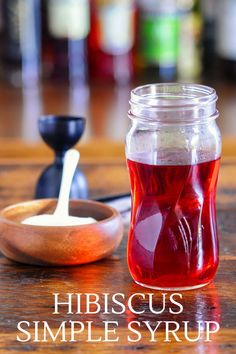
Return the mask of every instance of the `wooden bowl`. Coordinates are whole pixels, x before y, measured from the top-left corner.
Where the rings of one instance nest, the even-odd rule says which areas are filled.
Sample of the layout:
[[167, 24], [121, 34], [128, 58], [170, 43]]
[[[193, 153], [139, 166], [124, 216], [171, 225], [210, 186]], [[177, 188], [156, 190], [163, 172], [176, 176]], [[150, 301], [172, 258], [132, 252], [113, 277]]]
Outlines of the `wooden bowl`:
[[121, 216], [114, 208], [98, 202], [79, 200], [74, 200], [70, 202], [70, 215], [77, 216], [86, 217], [90, 216], [99, 221], [97, 223], [78, 226], [34, 226], [21, 224], [21, 221], [30, 216], [41, 214], [52, 214], [56, 205], [56, 199], [43, 199], [41, 200], [34, 200], [13, 205], [3, 209], [0, 213], [0, 250], [4, 255], [12, 260], [28, 264], [61, 266], [59, 265], [74, 265], [87, 263], [95, 261], [111, 255], [118, 246], [122, 238], [123, 232], [123, 226]]

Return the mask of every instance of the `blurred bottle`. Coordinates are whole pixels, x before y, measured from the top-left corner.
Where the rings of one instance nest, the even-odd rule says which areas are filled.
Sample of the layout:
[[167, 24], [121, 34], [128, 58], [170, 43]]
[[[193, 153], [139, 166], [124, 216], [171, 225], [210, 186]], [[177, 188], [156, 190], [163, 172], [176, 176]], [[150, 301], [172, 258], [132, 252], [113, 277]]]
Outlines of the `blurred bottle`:
[[130, 81], [133, 73], [133, 64], [132, 49], [134, 45], [135, 37], [135, 4], [134, 0], [92, 0], [92, 21], [91, 32], [89, 38], [89, 53], [91, 78], [101, 79], [104, 81], [112, 81], [122, 85]]
[[223, 73], [224, 77], [230, 80], [236, 80], [236, 0], [217, 0], [215, 6], [216, 4], [216, 37], [216, 47], [217, 53], [220, 59], [220, 71]]
[[35, 86], [39, 80], [40, 72], [40, 0], [4, 0], [2, 2], [3, 24], [4, 27], [3, 32], [4, 36], [3, 45], [3, 55], [2, 55], [4, 70], [7, 79], [13, 84], [17, 86], [21, 84], [25, 86]]
[[203, 71], [204, 75], [209, 76], [213, 75], [215, 72], [216, 55], [215, 48], [216, 23], [215, 8], [215, 0], [201, 0], [200, 5], [203, 19], [202, 40], [202, 61]]
[[3, 65], [4, 47], [3, 45], [4, 41], [4, 29], [3, 12], [3, 8], [2, 3], [3, 5], [3, 0], [0, 0], [0, 44], [1, 42], [0, 49], [0, 80], [4, 79], [4, 69]]
[[143, 59], [143, 63], [147, 70], [147, 73], [150, 73], [154, 80], [157, 81], [157, 78], [162, 81], [170, 81], [175, 79], [176, 74], [178, 50], [179, 20], [177, 4], [177, 0], [167, 0], [163, 1], [159, 0], [139, 0], [139, 35], [140, 55]]
[[87, 37], [90, 29], [89, 6], [89, 0], [44, 0], [42, 9], [43, 15], [43, 25], [44, 29], [43, 34], [43, 55], [44, 75], [48, 78], [63, 80], [67, 80], [73, 85], [83, 84], [87, 79]]
[[190, 81], [198, 79], [202, 71], [201, 48], [202, 24], [202, 19], [200, 11], [200, 5], [198, 0], [179, 0], [179, 8], [181, 19], [179, 42], [178, 69], [178, 80]]

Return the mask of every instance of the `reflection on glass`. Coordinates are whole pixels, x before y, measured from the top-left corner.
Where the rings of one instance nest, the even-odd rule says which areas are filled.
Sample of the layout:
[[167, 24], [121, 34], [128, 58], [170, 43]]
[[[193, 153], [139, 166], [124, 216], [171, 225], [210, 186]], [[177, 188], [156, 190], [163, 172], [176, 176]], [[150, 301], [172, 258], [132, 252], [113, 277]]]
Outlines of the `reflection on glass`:
[[115, 92], [114, 103], [109, 107], [111, 108], [107, 111], [107, 115], [106, 119], [107, 121], [106, 128], [107, 132], [106, 133], [111, 139], [120, 141], [123, 140], [126, 133], [128, 129], [129, 123], [127, 119], [127, 113], [129, 105], [128, 100], [129, 100], [130, 88], [129, 86], [122, 86], [120, 87], [116, 87]]
[[25, 87], [22, 92], [23, 97], [23, 101], [22, 124], [22, 138], [27, 141], [31, 142], [35, 141], [39, 139], [38, 124], [38, 117], [41, 115], [42, 111], [42, 101], [41, 92], [40, 88], [36, 86], [37, 87], [31, 88], [27, 88]]
[[70, 115], [75, 116], [80, 116], [85, 117], [86, 121], [86, 128], [82, 138], [81, 141], [85, 141], [86, 140], [90, 137], [91, 133], [89, 114], [88, 110], [89, 106], [90, 93], [89, 86], [85, 84], [73, 84], [75, 85], [70, 85], [69, 98], [69, 109]]

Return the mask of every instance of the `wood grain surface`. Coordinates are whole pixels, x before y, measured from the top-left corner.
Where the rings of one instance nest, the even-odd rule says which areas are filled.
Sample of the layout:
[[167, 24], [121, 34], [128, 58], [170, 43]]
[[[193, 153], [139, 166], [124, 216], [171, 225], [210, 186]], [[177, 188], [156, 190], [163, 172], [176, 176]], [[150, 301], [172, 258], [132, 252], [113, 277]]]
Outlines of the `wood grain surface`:
[[[32, 353], [58, 354], [63, 352], [76, 353], [96, 353], [109, 354], [122, 353], [126, 354], [137, 353], [192, 353], [201, 354], [236, 353], [236, 338], [235, 334], [236, 320], [236, 301], [235, 297], [236, 289], [235, 281], [236, 265], [236, 159], [222, 160], [217, 200], [217, 212], [220, 243], [220, 265], [214, 282], [208, 286], [199, 290], [184, 292], [182, 302], [184, 309], [183, 313], [177, 316], [172, 315], [167, 311], [162, 315], [158, 316], [149, 311], [146, 299], [139, 302], [137, 306], [146, 310], [145, 315], [135, 315], [128, 311], [120, 315], [108, 315], [104, 314], [90, 315], [68, 315], [62, 310], [59, 315], [53, 315], [54, 305], [53, 293], [96, 293], [102, 296], [103, 293], [124, 293], [126, 297], [138, 292], [145, 294], [154, 292], [140, 287], [132, 281], [127, 268], [126, 257], [127, 227], [125, 236], [121, 245], [114, 255], [107, 259], [84, 266], [72, 267], [45, 267], [27, 266], [9, 261], [2, 255], [0, 259], [0, 353]], [[61, 321], [67, 320], [82, 321], [93, 321], [93, 337], [104, 336], [103, 321], [110, 320], [119, 322], [118, 334], [120, 338], [118, 343], [91, 343], [86, 341], [86, 330], [78, 342], [56, 342], [40, 343], [31, 341], [26, 343], [21, 343], [16, 340], [17, 330], [17, 323], [22, 320], [31, 321], [48, 321], [52, 329], [56, 329]], [[131, 321], [142, 321], [147, 319], [153, 323], [158, 320], [173, 321], [190, 321], [191, 334], [197, 334], [196, 321], [217, 321], [220, 325], [220, 330], [213, 337], [211, 342], [205, 343], [203, 336], [197, 343], [191, 343], [185, 340], [181, 330], [180, 335], [182, 342], [174, 342], [167, 343], [163, 342], [164, 331], [160, 332], [157, 342], [149, 342], [149, 332], [142, 327], [142, 341], [135, 343], [127, 342], [127, 324]], [[9, 163], [0, 161], [0, 208], [4, 207], [10, 204], [33, 198], [35, 184], [44, 166], [44, 163], [35, 163], [13, 160]], [[91, 197], [98, 197], [103, 195], [126, 192], [129, 188], [125, 162], [114, 163], [84, 164], [82, 168], [88, 179]], [[160, 305], [161, 293], [155, 292], [155, 306]]]

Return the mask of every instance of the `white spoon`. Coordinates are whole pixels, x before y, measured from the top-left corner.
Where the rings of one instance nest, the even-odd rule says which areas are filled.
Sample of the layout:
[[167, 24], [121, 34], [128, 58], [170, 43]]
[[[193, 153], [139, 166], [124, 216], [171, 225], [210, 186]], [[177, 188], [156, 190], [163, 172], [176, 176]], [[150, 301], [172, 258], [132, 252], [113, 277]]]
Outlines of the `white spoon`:
[[90, 217], [83, 218], [79, 217], [69, 216], [69, 198], [71, 186], [73, 178], [80, 156], [79, 152], [75, 149], [71, 149], [66, 152], [64, 162], [63, 168], [62, 179], [60, 189], [59, 196], [56, 208], [53, 214], [49, 214], [37, 215], [27, 218], [21, 222], [23, 224], [43, 226], [68, 226], [88, 224], [96, 222], [96, 220]]

